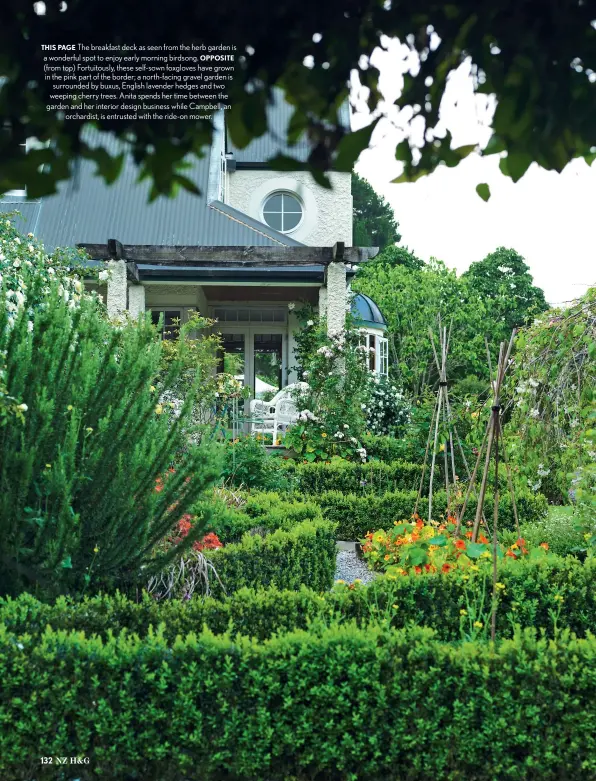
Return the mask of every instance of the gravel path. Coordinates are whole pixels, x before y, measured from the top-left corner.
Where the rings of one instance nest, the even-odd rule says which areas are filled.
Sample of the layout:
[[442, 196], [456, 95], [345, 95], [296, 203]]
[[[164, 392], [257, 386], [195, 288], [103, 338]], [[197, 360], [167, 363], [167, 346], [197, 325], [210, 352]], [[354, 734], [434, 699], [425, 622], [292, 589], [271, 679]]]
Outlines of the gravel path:
[[358, 558], [355, 551], [351, 550], [339, 550], [337, 554], [335, 580], [342, 580], [348, 583], [353, 583], [355, 579], [360, 579], [364, 583], [369, 583], [375, 578], [376, 574], [370, 570], [364, 562]]

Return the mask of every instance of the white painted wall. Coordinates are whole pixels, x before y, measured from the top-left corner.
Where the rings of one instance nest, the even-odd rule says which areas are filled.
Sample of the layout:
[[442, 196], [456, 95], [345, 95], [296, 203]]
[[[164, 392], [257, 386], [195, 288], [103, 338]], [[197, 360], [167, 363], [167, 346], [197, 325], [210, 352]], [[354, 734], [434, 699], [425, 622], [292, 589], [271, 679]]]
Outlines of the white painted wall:
[[228, 204], [242, 211], [257, 220], [263, 221], [262, 208], [265, 200], [272, 193], [279, 190], [295, 193], [303, 203], [304, 217], [301, 224], [288, 235], [300, 242], [310, 246], [330, 246], [341, 240], [348, 246], [352, 246], [352, 212], [351, 173], [330, 172], [332, 189], [328, 190], [316, 184], [309, 173], [302, 171], [284, 174], [280, 172], [261, 170], [238, 170], [227, 175], [226, 199]]

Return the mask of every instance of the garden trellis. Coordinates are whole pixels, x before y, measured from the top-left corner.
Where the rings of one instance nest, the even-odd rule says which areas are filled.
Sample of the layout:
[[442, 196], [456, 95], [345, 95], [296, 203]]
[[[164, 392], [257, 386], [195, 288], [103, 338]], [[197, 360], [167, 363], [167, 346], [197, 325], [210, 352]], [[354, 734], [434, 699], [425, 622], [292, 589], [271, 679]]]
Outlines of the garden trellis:
[[507, 458], [502, 428], [501, 414], [502, 412], [501, 393], [505, 375], [510, 364], [510, 358], [516, 333], [514, 329], [507, 345], [503, 341], [500, 345], [496, 374], [494, 380], [488, 342], [486, 346], [491, 380], [492, 399], [491, 412], [481, 446], [479, 450], [472, 475], [469, 480], [465, 498], [459, 513], [455, 532], [456, 536], [460, 534], [462, 521], [479, 469], [484, 452], [484, 464], [472, 533], [472, 544], [476, 543], [481, 520], [484, 520], [484, 506], [489, 478], [492, 457], [494, 454], [494, 496], [492, 538], [492, 570], [493, 592], [491, 619], [491, 640], [495, 639], [496, 630], [497, 586], [498, 528], [499, 493], [499, 464], [501, 457], [505, 465], [508, 484], [518, 538], [521, 539], [520, 527], [511, 472]]
[[428, 505], [428, 519], [432, 520], [433, 489], [441, 421], [443, 425], [446, 439], [443, 449], [445, 486], [447, 497], [448, 510], [451, 510], [452, 498], [455, 494], [457, 480], [455, 462], [455, 453], [454, 440], [457, 444], [469, 480], [470, 474], [467, 459], [456, 427], [453, 418], [448, 389], [447, 368], [447, 359], [452, 326], [451, 321], [449, 330], [442, 324], [440, 314], [438, 319], [439, 343], [438, 353], [433, 331], [429, 327], [429, 334], [435, 362], [439, 378], [439, 383], [436, 402], [433, 410], [425, 452], [422, 473], [414, 511], [416, 515], [422, 495], [430, 448], [433, 442], [429, 482]]

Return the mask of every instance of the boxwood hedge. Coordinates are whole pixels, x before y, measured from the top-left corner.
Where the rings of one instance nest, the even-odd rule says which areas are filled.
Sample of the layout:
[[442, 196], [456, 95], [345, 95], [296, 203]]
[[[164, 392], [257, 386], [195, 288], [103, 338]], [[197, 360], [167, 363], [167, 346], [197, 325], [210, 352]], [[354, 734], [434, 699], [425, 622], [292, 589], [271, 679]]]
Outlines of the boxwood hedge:
[[[396, 631], [384, 626], [359, 627], [348, 624], [295, 631], [260, 643], [241, 636], [215, 636], [207, 630], [168, 642], [160, 631], [142, 638], [122, 632], [104, 639], [49, 629], [40, 637], [17, 637], [0, 626], [0, 724], [0, 778], [5, 779], [134, 779], [172, 781], [235, 779], [369, 781], [536, 779], [551, 781], [569, 778], [590, 780], [596, 778], [596, 639], [560, 634], [554, 642], [528, 631], [493, 647], [487, 643], [444, 644], [428, 629], [418, 627]], [[41, 762], [41, 757], [79, 758], [82, 764], [65, 769]]]

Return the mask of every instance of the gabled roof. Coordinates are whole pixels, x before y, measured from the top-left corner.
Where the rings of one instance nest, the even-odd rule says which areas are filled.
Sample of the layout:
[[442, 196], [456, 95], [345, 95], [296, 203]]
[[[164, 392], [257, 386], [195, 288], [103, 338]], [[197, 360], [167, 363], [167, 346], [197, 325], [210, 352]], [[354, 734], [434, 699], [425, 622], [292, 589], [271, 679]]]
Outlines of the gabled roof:
[[[285, 101], [283, 90], [277, 87], [273, 87], [273, 102], [267, 106], [267, 118], [268, 130], [260, 137], [252, 141], [243, 150], [235, 147], [228, 135], [226, 151], [233, 154], [239, 166], [247, 164], [265, 166], [266, 162], [280, 153], [294, 158], [301, 162], [306, 161], [312, 149], [311, 145], [304, 136], [294, 145], [288, 145], [287, 138], [289, 123], [295, 108]], [[340, 120], [345, 129], [350, 130], [350, 112], [348, 102], [342, 105], [340, 112]]]
[[[300, 243], [219, 200], [213, 193], [219, 193], [218, 182], [212, 180], [221, 174], [221, 150], [223, 146], [223, 132], [215, 134], [212, 149], [202, 158], [192, 158], [192, 167], [184, 173], [200, 188], [200, 196], [181, 190], [174, 199], [162, 197], [148, 204], [149, 182], [137, 182], [138, 170], [131, 156], [127, 153], [121, 174], [114, 184], [108, 185], [94, 174], [95, 164], [87, 160], [80, 161], [72, 179], [59, 185], [57, 193], [37, 201], [27, 201], [17, 196], [0, 198], [0, 212], [20, 211], [24, 218], [23, 231], [33, 232], [44, 244], [49, 251], [58, 246], [73, 246], [79, 243], [105, 243], [109, 237], [116, 236], [125, 244], [184, 245], [209, 245], [296, 246]], [[111, 135], [90, 128], [86, 133], [86, 141], [93, 146], [103, 146], [112, 156], [126, 149], [123, 144]]]

